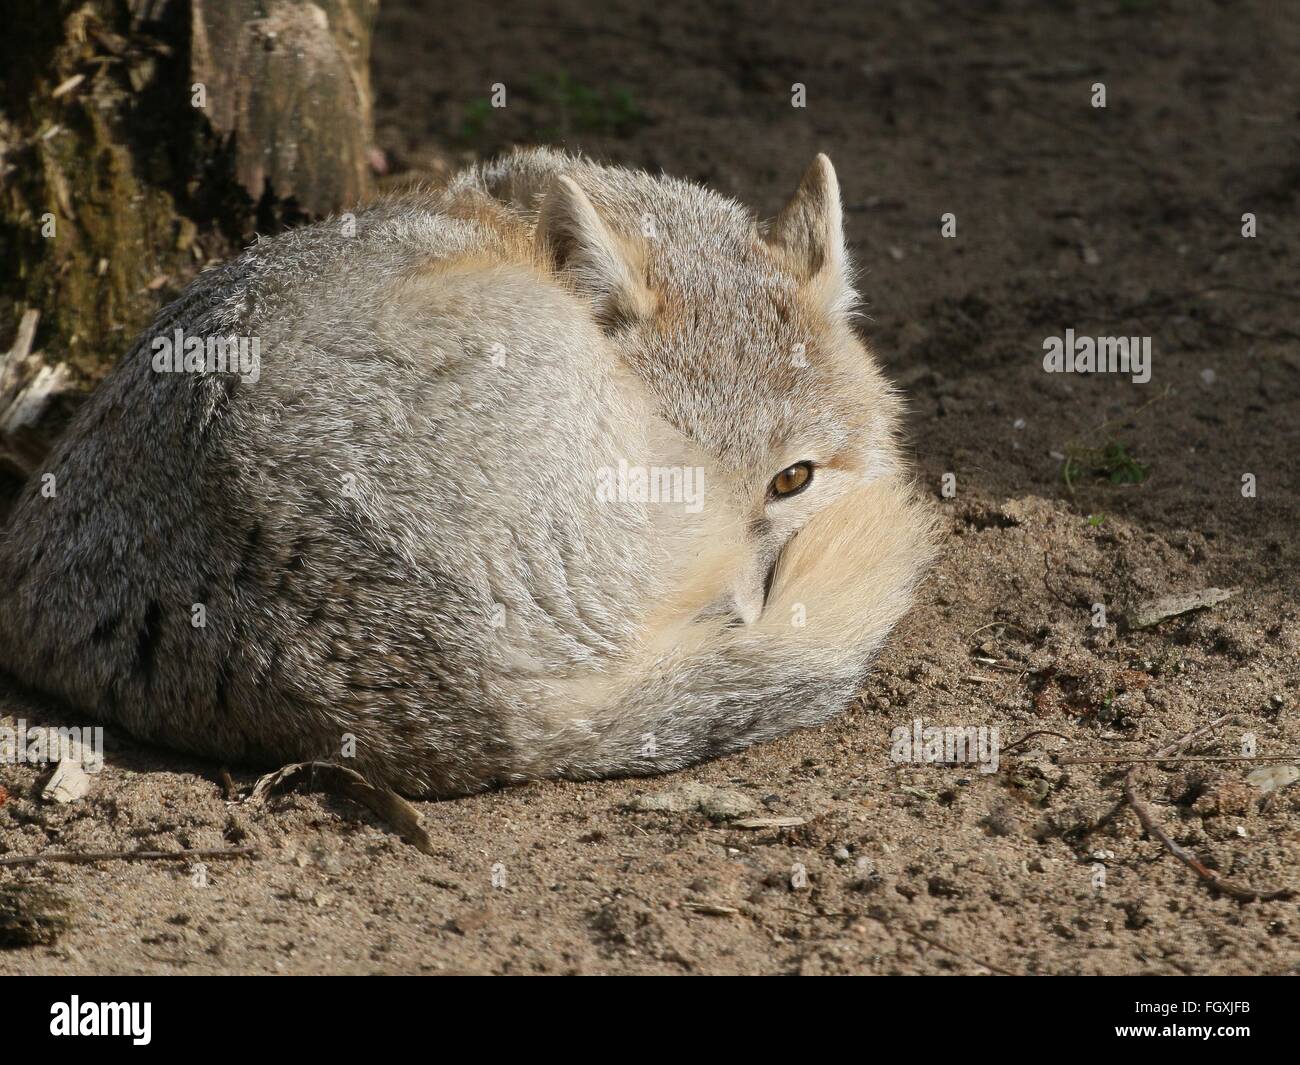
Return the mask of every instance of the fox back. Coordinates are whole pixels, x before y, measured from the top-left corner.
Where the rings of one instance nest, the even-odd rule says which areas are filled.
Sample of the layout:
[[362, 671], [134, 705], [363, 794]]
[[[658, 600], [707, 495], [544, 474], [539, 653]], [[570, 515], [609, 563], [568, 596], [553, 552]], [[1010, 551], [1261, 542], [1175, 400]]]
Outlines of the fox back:
[[[824, 720], [844, 705], [907, 602], [930, 549], [927, 520], [902, 483], [894, 438], [898, 403], [850, 326], [852, 298], [834, 171], [822, 156], [766, 233], [741, 206], [688, 183], [533, 150], [460, 174], [443, 193], [407, 195], [257, 244], [231, 263], [201, 275], [151, 326], [92, 397], [21, 497], [0, 541], [0, 667], [19, 681], [146, 739], [223, 759], [263, 762], [351, 758], [361, 772], [414, 795], [449, 795], [536, 777], [660, 772]], [[213, 365], [213, 338], [246, 355], [255, 361]]]

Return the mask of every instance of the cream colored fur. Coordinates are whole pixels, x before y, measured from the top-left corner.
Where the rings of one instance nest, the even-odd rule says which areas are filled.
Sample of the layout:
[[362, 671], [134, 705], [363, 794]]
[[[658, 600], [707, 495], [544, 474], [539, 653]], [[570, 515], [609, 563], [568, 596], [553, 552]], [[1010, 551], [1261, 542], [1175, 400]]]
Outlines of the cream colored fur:
[[[695, 185], [548, 151], [530, 151], [465, 171], [442, 194], [396, 197], [357, 214], [284, 234], [201, 276], [143, 335], [86, 406], [22, 497], [0, 539], [0, 671], [72, 708], [153, 741], [231, 761], [341, 760], [410, 794], [446, 796], [531, 778], [661, 772], [826, 720], [845, 706], [909, 599], [932, 548], [928, 520], [907, 487], [895, 440], [899, 402], [851, 326], [853, 290], [834, 168], [819, 156], [778, 218], [765, 228], [743, 207]], [[151, 343], [179, 328], [192, 335], [257, 336], [263, 361], [255, 383], [217, 372], [158, 373]], [[602, 496], [600, 488], [618, 467], [699, 472], [700, 505]], [[798, 494], [774, 495], [775, 475], [802, 462], [815, 473]]]

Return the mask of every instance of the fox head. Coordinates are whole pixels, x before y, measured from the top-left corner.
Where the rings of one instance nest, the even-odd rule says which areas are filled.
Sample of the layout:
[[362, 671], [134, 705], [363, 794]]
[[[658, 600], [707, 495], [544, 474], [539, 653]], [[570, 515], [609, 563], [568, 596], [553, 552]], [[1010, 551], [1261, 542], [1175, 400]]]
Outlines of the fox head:
[[855, 296], [845, 244], [838, 182], [829, 158], [818, 154], [788, 204], [766, 228], [740, 205], [689, 183], [616, 171], [616, 177], [585, 181], [582, 169], [553, 177], [539, 208], [536, 240], [546, 260], [586, 298], [615, 357], [645, 385], [658, 416], [687, 442], [705, 469], [705, 506], [730, 531], [725, 566], [710, 565], [717, 576], [702, 610], [753, 623], [762, 612], [784, 549], [810, 520], [845, 494], [893, 471], [896, 400], [851, 325]]

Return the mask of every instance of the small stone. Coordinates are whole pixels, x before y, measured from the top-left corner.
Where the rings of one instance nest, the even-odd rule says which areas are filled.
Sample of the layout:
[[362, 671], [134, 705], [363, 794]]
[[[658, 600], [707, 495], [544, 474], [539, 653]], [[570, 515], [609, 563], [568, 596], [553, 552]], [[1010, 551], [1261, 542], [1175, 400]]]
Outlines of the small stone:
[[1196, 610], [1212, 607], [1236, 595], [1239, 589], [1208, 588], [1190, 592], [1165, 596], [1137, 604], [1124, 617], [1129, 628], [1137, 629], [1151, 627], [1168, 618]]
[[492, 915], [490, 910], [484, 908], [468, 911], [453, 918], [450, 923], [451, 929], [463, 935], [482, 929], [489, 923]]
[[684, 812], [697, 810], [713, 820], [729, 820], [755, 811], [758, 807], [749, 796], [742, 792], [689, 781], [677, 788], [637, 797], [628, 804], [630, 809], [646, 812]]
[[0, 887], [0, 947], [17, 947], [53, 944], [71, 925], [72, 905], [64, 896], [39, 884], [21, 882], [16, 884]]
[[1290, 785], [1300, 778], [1300, 766], [1284, 764], [1280, 764], [1258, 768], [1247, 775], [1245, 779], [1247, 783], [1255, 787], [1264, 795]]

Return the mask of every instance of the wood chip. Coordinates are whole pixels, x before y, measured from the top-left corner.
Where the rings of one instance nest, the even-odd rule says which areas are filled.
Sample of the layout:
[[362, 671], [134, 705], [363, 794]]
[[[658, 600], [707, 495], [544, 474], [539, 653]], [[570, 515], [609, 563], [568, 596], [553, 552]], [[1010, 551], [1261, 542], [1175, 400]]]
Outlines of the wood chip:
[[714, 916], [732, 916], [739, 915], [741, 911], [738, 908], [721, 904], [701, 902], [688, 902], [682, 903], [684, 908], [703, 915]]
[[91, 779], [84, 769], [79, 758], [63, 758], [57, 764], [53, 773], [43, 789], [41, 796], [43, 800], [60, 804], [65, 804], [82, 799], [90, 791]]
[[20, 320], [14, 343], [8, 353], [7, 365], [9, 360], [20, 362], [27, 358], [31, 350], [40, 316], [40, 311], [34, 308], [25, 310]]
[[22, 315], [13, 346], [6, 354], [0, 354], [0, 462], [26, 477], [40, 465], [49, 444], [38, 432], [38, 428], [53, 400], [70, 390], [70, 373], [66, 365], [49, 365], [39, 353], [31, 352], [40, 312], [31, 308]]
[[85, 79], [85, 74], [77, 74], [68, 78], [59, 84], [51, 93], [51, 99], [57, 99], [65, 95], [70, 92], [82, 83]]
[[808, 823], [805, 818], [794, 816], [778, 816], [776, 817], [765, 817], [747, 818], [731, 821], [732, 827], [751, 830], [763, 829], [796, 827]]

